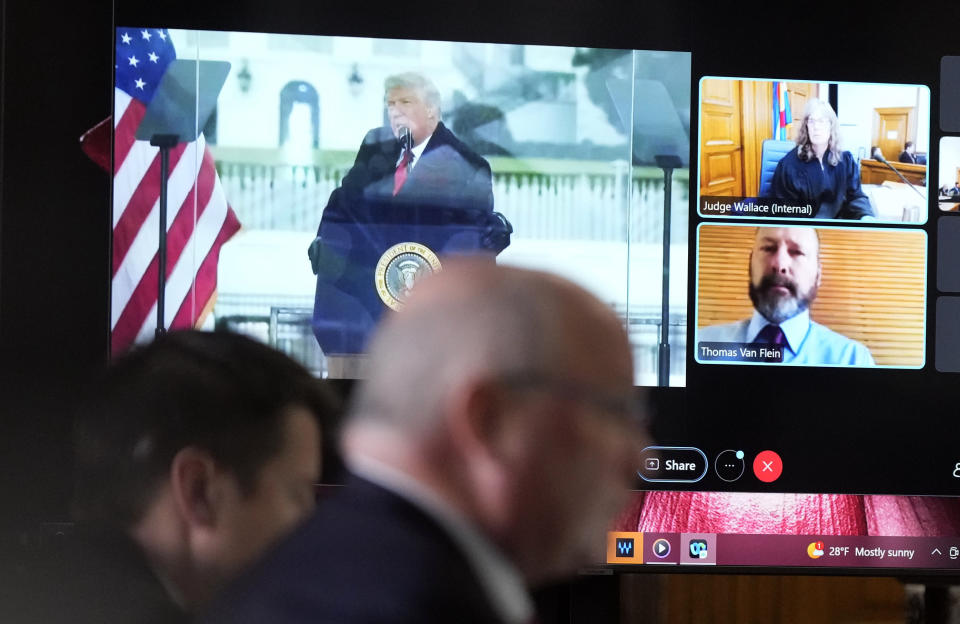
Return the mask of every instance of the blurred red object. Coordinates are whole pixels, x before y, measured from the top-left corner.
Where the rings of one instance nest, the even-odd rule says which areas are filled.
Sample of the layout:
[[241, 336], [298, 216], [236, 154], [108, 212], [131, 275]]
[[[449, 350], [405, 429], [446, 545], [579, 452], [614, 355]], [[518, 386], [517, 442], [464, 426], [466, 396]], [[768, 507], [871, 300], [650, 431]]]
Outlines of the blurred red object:
[[613, 530], [651, 532], [689, 532], [747, 534], [834, 535], [919, 536], [960, 536], [960, 499], [937, 497], [817, 494], [694, 492], [655, 491], [637, 493], [617, 519]]

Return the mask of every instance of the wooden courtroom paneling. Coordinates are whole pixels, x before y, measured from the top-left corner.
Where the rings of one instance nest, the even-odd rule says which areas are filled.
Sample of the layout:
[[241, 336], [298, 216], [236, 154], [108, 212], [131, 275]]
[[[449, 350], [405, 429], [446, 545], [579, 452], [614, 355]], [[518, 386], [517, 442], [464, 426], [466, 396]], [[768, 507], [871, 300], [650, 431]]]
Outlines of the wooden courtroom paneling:
[[868, 623], [874, 624], [904, 622], [907, 598], [904, 586], [893, 578], [856, 578], [749, 576], [691, 574], [651, 575], [632, 574], [621, 576], [621, 624], [752, 623], [775, 624], [819, 624]]
[[700, 195], [743, 196], [740, 95], [740, 81], [714, 80], [702, 80], [701, 87], [701, 124]]
[[[772, 138], [773, 131], [772, 90], [773, 83], [769, 81], [743, 81], [743, 113], [742, 117], [743, 137], [745, 196], [756, 196], [759, 189], [759, 178], [763, 141]], [[796, 82], [785, 82], [791, 107], [792, 121], [787, 127], [787, 140], [794, 140], [802, 117], [803, 109], [810, 98], [818, 96], [819, 87], [816, 83]]]
[[[882, 184], [885, 180], [897, 183], [902, 183], [899, 177], [886, 165], [876, 160], [863, 158], [860, 162], [862, 184]], [[917, 186], [926, 186], [926, 165], [904, 163], [888, 160], [890, 164], [900, 172], [908, 181]]]
[[[821, 240], [822, 284], [810, 311], [813, 320], [866, 345], [878, 365], [921, 366], [924, 361], [924, 332], [926, 261], [926, 241], [923, 231], [818, 228]], [[756, 227], [705, 225], [699, 229], [697, 327], [734, 322], [751, 316], [754, 309], [748, 295], [749, 259], [756, 231]]]
[[754, 196], [758, 195], [763, 140], [770, 138], [772, 134], [772, 83], [761, 81], [742, 81], [742, 115], [744, 186], [746, 196]]
[[[763, 140], [772, 138], [772, 81], [708, 79], [702, 82], [701, 125], [701, 195], [744, 196], [756, 196], [758, 192]], [[792, 140], [807, 100], [818, 95], [818, 85], [814, 83], [790, 82], [786, 84], [794, 122], [787, 126], [788, 138]]]

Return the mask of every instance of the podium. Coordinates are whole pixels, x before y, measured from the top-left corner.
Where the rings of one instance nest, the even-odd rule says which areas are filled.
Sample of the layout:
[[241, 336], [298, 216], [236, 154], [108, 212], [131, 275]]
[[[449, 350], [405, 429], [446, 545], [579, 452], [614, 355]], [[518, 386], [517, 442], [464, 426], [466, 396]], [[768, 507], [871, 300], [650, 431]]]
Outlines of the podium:
[[354, 165], [331, 195], [323, 212], [317, 235], [309, 251], [317, 281], [312, 328], [325, 357], [363, 354], [370, 333], [383, 315], [392, 309], [399, 309], [416, 282], [441, 268], [445, 257], [461, 255], [483, 255], [493, 262], [496, 255], [509, 245], [512, 225], [494, 209], [490, 165], [464, 145], [439, 122], [418, 160], [408, 170], [404, 181], [397, 185], [396, 170], [402, 164], [400, 143], [389, 126], [372, 129], [363, 140]]
[[445, 257], [485, 255], [492, 263], [498, 249], [492, 249], [486, 239], [490, 228], [470, 224], [450, 222], [448, 214], [435, 213], [431, 210], [421, 210], [403, 219], [372, 222], [326, 221], [322, 223], [318, 246], [319, 252], [317, 285], [312, 323], [314, 334], [325, 356], [342, 356], [365, 352], [366, 341], [374, 327], [389, 310], [401, 307], [403, 299], [415, 282], [440, 268]]

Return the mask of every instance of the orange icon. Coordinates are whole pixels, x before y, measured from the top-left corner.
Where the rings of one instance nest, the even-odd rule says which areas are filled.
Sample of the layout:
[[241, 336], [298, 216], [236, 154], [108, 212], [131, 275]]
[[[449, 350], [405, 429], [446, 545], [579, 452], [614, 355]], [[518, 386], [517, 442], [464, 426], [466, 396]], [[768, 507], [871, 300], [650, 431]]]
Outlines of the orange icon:
[[824, 543], [821, 541], [817, 541], [809, 544], [807, 550], [808, 556], [812, 559], [817, 559], [824, 555]]

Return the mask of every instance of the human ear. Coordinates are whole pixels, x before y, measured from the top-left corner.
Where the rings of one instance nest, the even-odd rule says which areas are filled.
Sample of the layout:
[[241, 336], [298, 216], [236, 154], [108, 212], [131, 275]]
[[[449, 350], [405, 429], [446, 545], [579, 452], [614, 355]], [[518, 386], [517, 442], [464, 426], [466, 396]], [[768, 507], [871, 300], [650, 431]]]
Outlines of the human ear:
[[462, 385], [451, 397], [453, 402], [450, 406], [451, 422], [451, 431], [457, 444], [462, 450], [490, 457], [498, 457], [502, 452], [505, 439], [509, 438], [508, 430], [510, 429], [509, 416], [506, 409], [508, 402], [505, 390], [496, 381], [485, 379], [476, 379]]
[[190, 526], [211, 527], [215, 525], [221, 496], [217, 475], [216, 464], [209, 452], [189, 445], [182, 449], [175, 455], [171, 463], [170, 474], [171, 488], [177, 510], [182, 519]]

